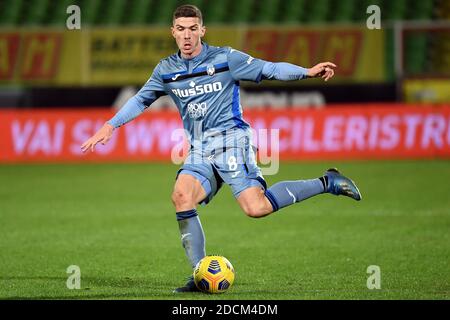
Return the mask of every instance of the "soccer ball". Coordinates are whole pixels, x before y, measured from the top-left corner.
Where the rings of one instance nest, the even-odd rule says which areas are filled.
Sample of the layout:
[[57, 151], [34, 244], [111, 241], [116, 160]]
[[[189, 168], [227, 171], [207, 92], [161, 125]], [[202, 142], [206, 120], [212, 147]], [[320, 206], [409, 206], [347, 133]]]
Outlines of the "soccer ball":
[[233, 267], [229, 261], [223, 256], [211, 255], [205, 257], [197, 263], [193, 273], [194, 281], [198, 289], [206, 293], [222, 293], [228, 290], [233, 284], [235, 276], [235, 272]]

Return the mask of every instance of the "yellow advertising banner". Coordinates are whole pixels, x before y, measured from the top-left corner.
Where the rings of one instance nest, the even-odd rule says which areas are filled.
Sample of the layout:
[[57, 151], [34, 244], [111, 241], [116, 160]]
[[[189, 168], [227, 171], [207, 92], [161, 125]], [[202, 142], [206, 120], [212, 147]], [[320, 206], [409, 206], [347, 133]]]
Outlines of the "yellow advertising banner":
[[170, 55], [177, 51], [177, 47], [169, 28], [139, 28], [135, 29], [93, 29], [88, 38], [88, 69], [90, 84], [113, 85], [136, 84], [144, 84], [150, 76], [153, 69], [161, 59]]
[[379, 82], [385, 80], [384, 43], [384, 35], [383, 30], [371, 30], [359, 27], [307, 28], [291, 27], [256, 27], [247, 29], [242, 44], [242, 49], [255, 57], [270, 61], [284, 61], [306, 67], [313, 66], [319, 62], [330, 61], [337, 65], [335, 81], [366, 82]]
[[84, 63], [82, 53], [82, 41], [81, 32], [75, 31], [66, 31], [46, 29], [20, 30], [3, 30], [0, 33], [0, 84], [21, 84], [68, 85], [81, 84], [81, 72]]
[[431, 78], [429, 79], [406, 79], [403, 83], [403, 89], [404, 97], [406, 102], [415, 103], [448, 103], [450, 100], [450, 79], [446, 78], [437, 78], [433, 79]]
[[[142, 85], [150, 76], [153, 69], [159, 61], [177, 51], [177, 47], [169, 28], [161, 27], [134, 27], [132, 28], [98, 28], [75, 30], [55, 30], [46, 28], [29, 30], [0, 30], [0, 84], [20, 84], [73, 86], [105, 86]], [[384, 30], [370, 30], [359, 27], [335, 27], [331, 28], [307, 27], [223, 27], [209, 27], [204, 40], [211, 45], [220, 46], [229, 46], [246, 52], [255, 57], [270, 61], [283, 61], [309, 67], [321, 61], [332, 61], [338, 65], [335, 82], [380, 82], [386, 79], [384, 56]]]
[[[89, 59], [88, 66], [90, 83], [94, 85], [98, 84], [105, 85], [142, 84], [148, 80], [154, 68], [160, 60], [177, 52], [178, 48], [169, 28], [158, 28], [109, 29], [93, 29], [89, 36], [88, 53]], [[240, 49], [242, 41], [239, 35], [238, 29], [231, 27], [209, 28], [203, 41], [205, 41], [212, 45], [221, 46], [229, 45]]]

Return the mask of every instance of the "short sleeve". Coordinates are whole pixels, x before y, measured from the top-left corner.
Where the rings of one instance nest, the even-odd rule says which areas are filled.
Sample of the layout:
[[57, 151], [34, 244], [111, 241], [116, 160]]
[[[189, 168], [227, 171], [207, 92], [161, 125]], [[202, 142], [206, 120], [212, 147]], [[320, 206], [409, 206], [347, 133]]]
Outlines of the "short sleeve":
[[230, 48], [227, 57], [229, 67], [232, 77], [236, 80], [242, 80], [249, 81], [260, 82], [262, 78], [262, 71], [265, 61], [260, 59], [255, 58], [243, 52]]

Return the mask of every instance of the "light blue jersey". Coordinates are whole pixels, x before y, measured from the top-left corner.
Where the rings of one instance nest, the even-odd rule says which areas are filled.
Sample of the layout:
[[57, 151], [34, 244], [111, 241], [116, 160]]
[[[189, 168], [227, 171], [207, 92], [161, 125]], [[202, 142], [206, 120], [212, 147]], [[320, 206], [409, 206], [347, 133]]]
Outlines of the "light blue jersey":
[[252, 57], [244, 53], [229, 47], [214, 47], [203, 43], [201, 54], [189, 60], [182, 58], [179, 52], [160, 61], [149, 80], [141, 89], [118, 113], [109, 123], [117, 128], [134, 118], [161, 96], [170, 95], [178, 108], [190, 141], [200, 133], [207, 134], [208, 131], [217, 131], [221, 132], [233, 128], [249, 128], [248, 124], [243, 117], [242, 107], [240, 103], [239, 84], [240, 80], [259, 82], [264, 79], [297, 80], [306, 77], [307, 69], [286, 63], [273, 63]]
[[207, 195], [202, 203], [208, 203], [220, 188], [223, 182], [230, 185], [236, 198], [245, 189], [256, 186], [266, 189], [266, 185], [256, 161], [256, 157], [251, 144], [251, 133], [249, 124], [244, 120], [240, 101], [239, 86], [240, 80], [259, 82], [264, 79], [297, 80], [305, 78], [308, 70], [304, 68], [284, 62], [274, 63], [254, 58], [244, 53], [229, 47], [212, 47], [203, 42], [201, 53], [192, 59], [181, 58], [180, 52], [160, 61], [149, 80], [140, 90], [109, 122], [116, 128], [130, 121], [136, 117], [161, 96], [169, 94], [177, 106], [191, 146], [190, 152], [178, 174], [190, 174], [200, 181]]
[[258, 59], [254, 59], [243, 53], [228, 47], [213, 47], [203, 44], [203, 48], [200, 54], [191, 60], [185, 60], [177, 54], [161, 61], [149, 82], [155, 81], [160, 89], [171, 96], [175, 102], [181, 115], [184, 127], [192, 138], [196, 133], [194, 132], [223, 131], [236, 127], [241, 128], [248, 128], [249, 126], [243, 118], [239, 94], [239, 80], [260, 81], [264, 62]]

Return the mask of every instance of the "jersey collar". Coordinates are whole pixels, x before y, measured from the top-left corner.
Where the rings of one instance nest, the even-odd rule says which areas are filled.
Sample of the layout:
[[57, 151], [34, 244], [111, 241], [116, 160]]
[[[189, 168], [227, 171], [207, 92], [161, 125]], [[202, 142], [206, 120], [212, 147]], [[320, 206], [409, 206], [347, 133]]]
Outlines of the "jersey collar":
[[196, 62], [203, 60], [206, 55], [209, 48], [209, 45], [206, 43], [202, 41], [201, 43], [202, 45], [202, 49], [199, 55], [191, 59], [185, 59], [181, 57], [181, 52], [179, 49], [177, 55], [178, 59], [184, 62], [191, 61], [195, 63]]

